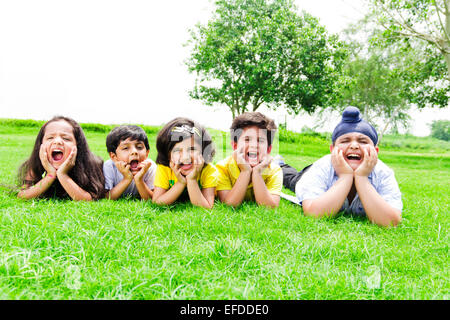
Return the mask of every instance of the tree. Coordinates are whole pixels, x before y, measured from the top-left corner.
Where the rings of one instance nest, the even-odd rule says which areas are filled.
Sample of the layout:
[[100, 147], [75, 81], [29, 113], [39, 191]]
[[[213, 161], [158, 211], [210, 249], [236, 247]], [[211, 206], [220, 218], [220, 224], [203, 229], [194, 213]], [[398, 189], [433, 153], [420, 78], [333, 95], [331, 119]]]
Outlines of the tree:
[[342, 91], [338, 110], [342, 111], [349, 105], [358, 107], [362, 113], [364, 118], [376, 126], [381, 136], [389, 130], [397, 132], [400, 127], [407, 128], [411, 118], [408, 113], [412, 105], [404, 92], [407, 85], [403, 76], [405, 65], [410, 69], [410, 62], [405, 64], [406, 56], [412, 53], [399, 50], [395, 45], [387, 48], [368, 41], [371, 37], [380, 32], [376, 25], [370, 22], [371, 17], [367, 16], [355, 24], [348, 26], [342, 35], [347, 44], [350, 53], [343, 69], [344, 75], [348, 80]]
[[390, 63], [389, 58], [375, 52], [372, 52], [368, 58], [357, 56], [346, 65], [345, 69], [345, 73], [351, 80], [343, 90], [340, 104], [342, 109], [349, 105], [357, 107], [361, 110], [364, 119], [374, 124], [378, 124], [380, 136], [381, 136], [390, 129], [398, 130], [398, 126], [407, 127], [410, 119], [408, 112], [410, 109], [410, 105], [407, 100], [402, 97], [401, 92], [403, 85], [402, 79], [396, 74], [395, 70], [390, 69]]
[[335, 36], [329, 36], [324, 27], [320, 26], [317, 19], [306, 13], [298, 15], [292, 0], [216, 0], [214, 16], [206, 26], [197, 25], [195, 30], [191, 31], [191, 40], [187, 43], [192, 46], [191, 56], [186, 63], [190, 72], [196, 73], [197, 77], [194, 89], [189, 93], [192, 98], [203, 100], [208, 106], [217, 103], [228, 105], [233, 117], [248, 110], [256, 111], [262, 104], [274, 109], [283, 104], [290, 113], [298, 114], [302, 110], [312, 113], [317, 108], [337, 104], [337, 94], [340, 84], [340, 73], [346, 53], [344, 46]]
[[441, 140], [450, 141], [450, 121], [446, 120], [436, 120], [432, 122], [431, 127], [431, 136], [433, 137]]
[[376, 17], [376, 22], [385, 29], [371, 40], [385, 46], [395, 46], [397, 50], [406, 53], [413, 51], [414, 55], [405, 54], [405, 64], [409, 62], [409, 68], [404, 68], [400, 75], [405, 81], [403, 93], [409, 100], [420, 108], [430, 106], [447, 107], [450, 99], [450, 0], [369, 0], [372, 14]]

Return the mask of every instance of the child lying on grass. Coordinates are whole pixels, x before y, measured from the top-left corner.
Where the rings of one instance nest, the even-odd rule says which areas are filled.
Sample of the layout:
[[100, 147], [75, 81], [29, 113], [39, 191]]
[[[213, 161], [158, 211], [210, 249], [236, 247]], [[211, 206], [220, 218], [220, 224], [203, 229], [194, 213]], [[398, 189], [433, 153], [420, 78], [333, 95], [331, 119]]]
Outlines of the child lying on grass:
[[59, 116], [51, 119], [42, 126], [36, 138], [32, 153], [28, 160], [21, 165], [18, 176], [22, 188], [18, 194], [19, 198], [29, 199], [42, 197], [49, 198], [70, 198], [74, 200], [90, 200], [102, 198], [104, 194], [104, 179], [102, 171], [103, 160], [90, 151], [84, 132], [78, 123], [72, 119], [65, 117]]
[[215, 152], [211, 137], [207, 130], [202, 126], [187, 118], [178, 117], [166, 124], [158, 133], [156, 145], [158, 153], [156, 161], [157, 165], [154, 184], [155, 184], [155, 190], [153, 198], [153, 202], [158, 204], [169, 205], [177, 201], [184, 201], [188, 200], [194, 205], [210, 209], [214, 206], [215, 192], [217, 184], [217, 170], [211, 162], [214, 156]]
[[346, 211], [356, 215], [367, 216], [370, 221], [382, 226], [396, 226], [401, 220], [402, 201], [400, 191], [392, 170], [378, 159], [378, 136], [376, 130], [368, 123], [361, 118], [359, 110], [354, 107], [347, 107], [343, 113], [342, 119], [333, 132], [332, 137], [331, 154], [323, 157], [311, 165], [298, 172], [287, 164], [280, 163], [283, 173], [283, 183], [285, 187], [295, 192], [300, 204], [302, 205], [304, 214], [317, 217], [328, 216], [334, 216], [341, 211]]
[[219, 172], [219, 179], [217, 189], [219, 199], [227, 204], [235, 207], [241, 204], [243, 200], [247, 200], [256, 201], [257, 204], [272, 207], [278, 207], [279, 203], [282, 186], [282, 172], [280, 168], [277, 164], [273, 163], [270, 155], [273, 140], [276, 130], [276, 126], [273, 120], [258, 112], [247, 112], [240, 115], [233, 120], [231, 128], [231, 143], [234, 151], [232, 155], [217, 163], [216, 166]]
[[143, 200], [152, 199], [154, 186], [153, 185], [156, 169], [156, 165], [148, 156], [150, 150], [147, 135], [143, 129], [134, 125], [122, 125], [113, 129], [108, 135], [106, 141], [107, 150], [111, 159], [104, 163], [103, 169], [105, 180], [106, 197], [114, 200], [124, 196], [140, 197]]

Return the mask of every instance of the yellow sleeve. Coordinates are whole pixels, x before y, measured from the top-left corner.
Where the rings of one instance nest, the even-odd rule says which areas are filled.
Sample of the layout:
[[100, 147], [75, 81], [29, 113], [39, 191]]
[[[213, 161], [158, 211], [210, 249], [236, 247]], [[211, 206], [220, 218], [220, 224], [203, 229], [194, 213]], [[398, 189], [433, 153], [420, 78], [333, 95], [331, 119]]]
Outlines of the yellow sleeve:
[[169, 185], [169, 175], [171, 170], [170, 168], [160, 164], [158, 164], [157, 167], [154, 180], [154, 186], [157, 187], [164, 188], [162, 189], [168, 190], [170, 186]]
[[216, 167], [210, 163], [206, 165], [202, 171], [200, 181], [202, 188], [208, 188], [217, 187], [218, 177], [218, 173]]
[[231, 190], [232, 188], [232, 184], [229, 175], [226, 163], [225, 161], [222, 161], [218, 163], [217, 162], [216, 166], [218, 174], [218, 178], [216, 190], [218, 191], [223, 190]]
[[271, 171], [266, 181], [266, 185], [269, 192], [270, 193], [276, 195], [280, 195], [282, 189], [283, 183], [283, 176], [282, 169], [278, 166], [274, 166], [274, 167]]

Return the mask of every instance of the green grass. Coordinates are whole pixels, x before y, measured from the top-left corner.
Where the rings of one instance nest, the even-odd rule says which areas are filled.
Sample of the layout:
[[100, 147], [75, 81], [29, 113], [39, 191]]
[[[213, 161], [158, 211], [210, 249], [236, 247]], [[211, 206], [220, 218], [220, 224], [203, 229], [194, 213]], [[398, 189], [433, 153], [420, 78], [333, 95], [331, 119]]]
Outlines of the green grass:
[[[348, 216], [320, 220], [303, 216], [299, 207], [282, 200], [279, 208], [271, 210], [247, 202], [235, 210], [218, 202], [210, 212], [187, 204], [165, 207], [135, 200], [80, 202], [53, 200], [22, 201], [2, 187], [0, 194], [0, 299], [450, 299], [449, 264], [449, 225], [450, 153], [443, 148], [407, 148], [401, 137], [396, 137], [402, 148], [388, 147], [380, 152], [380, 158], [394, 170], [403, 195], [403, 222], [396, 228], [380, 228], [364, 219]], [[40, 124], [29, 120], [15, 121], [2, 119], [0, 123], [0, 184], [14, 185], [17, 168], [29, 155]], [[299, 168], [328, 153], [328, 140], [318, 135], [305, 135], [281, 132], [275, 149], [290, 163]], [[111, 126], [84, 124], [85, 132], [92, 150], [106, 160], [105, 137]], [[219, 161], [229, 142], [226, 134], [212, 129]], [[158, 127], [146, 127], [150, 140], [152, 160], [156, 157], [155, 140]], [[370, 286], [372, 270], [380, 273], [380, 285]]]

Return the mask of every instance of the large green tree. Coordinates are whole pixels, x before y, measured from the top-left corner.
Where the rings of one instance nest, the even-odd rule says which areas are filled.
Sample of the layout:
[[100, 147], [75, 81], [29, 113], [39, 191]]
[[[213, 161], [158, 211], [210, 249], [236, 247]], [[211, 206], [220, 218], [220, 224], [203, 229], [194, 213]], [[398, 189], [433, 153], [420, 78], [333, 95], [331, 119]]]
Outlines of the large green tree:
[[403, 80], [398, 75], [395, 69], [391, 69], [392, 62], [389, 56], [384, 56], [378, 52], [371, 52], [369, 57], [355, 56], [353, 60], [349, 60], [344, 72], [351, 79], [342, 92], [341, 105], [342, 109], [349, 105], [355, 106], [359, 108], [363, 114], [365, 119], [378, 126], [380, 136], [389, 130], [397, 131], [399, 127], [407, 127], [409, 123], [410, 118], [409, 114], [410, 106], [409, 102], [402, 96]]
[[420, 108], [428, 106], [447, 107], [450, 99], [450, 0], [369, 0], [372, 15], [377, 23], [383, 27], [383, 32], [373, 37], [373, 42], [388, 47], [395, 47], [398, 52], [403, 51], [404, 55], [404, 67], [401, 75], [405, 82], [403, 93], [409, 100]]
[[225, 104], [231, 110], [233, 117], [247, 110], [255, 111], [263, 104], [270, 108], [276, 108], [282, 105], [290, 112], [296, 114], [303, 110], [312, 113], [317, 108], [336, 105], [340, 84], [340, 73], [346, 53], [344, 46], [336, 37], [328, 35], [324, 27], [319, 24], [317, 19], [306, 13], [298, 14], [292, 0], [216, 0], [213, 18], [205, 25], [198, 25], [191, 32], [191, 38], [188, 43], [192, 48], [191, 55], [186, 63], [190, 71], [197, 75], [196, 84], [190, 94], [193, 98], [203, 100], [208, 106], [216, 103]]
[[409, 112], [412, 106], [405, 91], [408, 87], [408, 82], [403, 78], [411, 69], [411, 65], [418, 61], [418, 52], [411, 50], [407, 51], [401, 50], [396, 46], [379, 46], [377, 42], [367, 41], [381, 32], [376, 25], [370, 23], [371, 17], [367, 16], [353, 25], [348, 26], [341, 36], [347, 43], [350, 53], [343, 69], [344, 75], [348, 80], [342, 91], [338, 110], [342, 110], [349, 105], [358, 107], [366, 119], [377, 126], [380, 134], [382, 135], [389, 130], [398, 131], [400, 127], [407, 128], [410, 120]]

